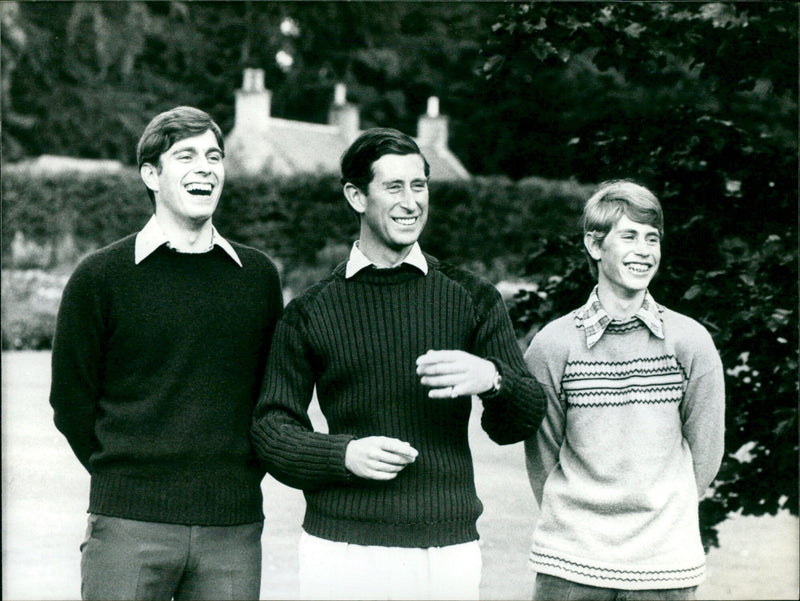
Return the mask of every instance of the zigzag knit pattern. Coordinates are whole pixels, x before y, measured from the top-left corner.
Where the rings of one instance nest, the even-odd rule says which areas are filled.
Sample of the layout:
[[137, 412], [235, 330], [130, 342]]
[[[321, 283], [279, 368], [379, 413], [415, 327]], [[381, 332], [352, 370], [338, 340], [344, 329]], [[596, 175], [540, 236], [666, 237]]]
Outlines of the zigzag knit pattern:
[[562, 386], [569, 408], [578, 408], [628, 405], [638, 403], [650, 404], [657, 403], [679, 403], [682, 397], [684, 379], [679, 364], [673, 355], [664, 355], [621, 362], [598, 362], [576, 361], [567, 363], [562, 381]]
[[658, 583], [669, 583], [670, 587], [692, 586], [699, 579], [703, 577], [705, 570], [705, 562], [687, 568], [679, 569], [649, 570], [638, 569], [624, 570], [609, 568], [603, 568], [569, 560], [549, 554], [532, 551], [529, 558], [532, 564], [540, 569], [549, 568], [562, 575], [566, 579], [580, 581], [587, 578], [596, 586], [601, 586], [609, 588], [638, 588], [638, 584], [655, 588]]
[[576, 315], [587, 313], [585, 308], [554, 321], [537, 334], [526, 354], [526, 362], [548, 394], [548, 412], [535, 439], [526, 443], [526, 458], [533, 491], [540, 508], [530, 554], [530, 566], [537, 572], [596, 587], [624, 590], [672, 589], [696, 586], [705, 578], [704, 555], [700, 538], [697, 501], [716, 473], [723, 451], [724, 393], [722, 367], [709, 333], [696, 321], [659, 306], [663, 327], [652, 329], [636, 316], [628, 321], [607, 323], [599, 339]]

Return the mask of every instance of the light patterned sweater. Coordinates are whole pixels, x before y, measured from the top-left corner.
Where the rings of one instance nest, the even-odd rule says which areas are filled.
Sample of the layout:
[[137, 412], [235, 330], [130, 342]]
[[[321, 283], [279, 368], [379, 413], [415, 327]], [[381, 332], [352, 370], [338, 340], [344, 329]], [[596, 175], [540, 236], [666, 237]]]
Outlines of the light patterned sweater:
[[611, 321], [600, 305], [595, 290], [585, 306], [547, 325], [533, 340], [524, 358], [548, 397], [547, 413], [538, 434], [526, 441], [526, 461], [533, 490], [540, 509], [529, 560], [535, 571], [591, 586], [632, 590], [694, 587], [705, 578], [705, 559], [699, 531], [698, 499], [714, 479], [721, 461], [724, 441], [724, 381], [721, 361], [708, 332], [697, 321], [655, 304], [648, 292], [640, 313], [625, 322]]

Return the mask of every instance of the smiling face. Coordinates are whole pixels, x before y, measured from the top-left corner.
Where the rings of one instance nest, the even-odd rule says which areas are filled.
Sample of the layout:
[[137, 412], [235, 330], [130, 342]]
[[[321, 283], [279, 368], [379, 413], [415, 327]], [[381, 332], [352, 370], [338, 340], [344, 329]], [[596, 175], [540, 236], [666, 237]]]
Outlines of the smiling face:
[[219, 147], [216, 137], [210, 129], [202, 134], [177, 141], [160, 156], [157, 166], [149, 163], [143, 164], [140, 172], [145, 184], [155, 193], [156, 212], [158, 216], [187, 227], [194, 228], [210, 220], [218, 204], [224, 182], [225, 174], [222, 151]]
[[633, 221], [623, 214], [603, 240], [598, 241], [591, 232], [586, 234], [585, 245], [592, 259], [597, 261], [598, 277], [598, 284], [602, 292], [609, 293], [619, 299], [626, 300], [643, 295], [657, 271], [660, 264], [661, 254], [661, 236], [655, 227]]
[[389, 267], [398, 264], [408, 253], [421, 234], [428, 217], [428, 184], [422, 157], [418, 154], [399, 155], [386, 153], [372, 164], [373, 177], [365, 192], [352, 184], [345, 185], [345, 197], [361, 218], [359, 249], [379, 267]]

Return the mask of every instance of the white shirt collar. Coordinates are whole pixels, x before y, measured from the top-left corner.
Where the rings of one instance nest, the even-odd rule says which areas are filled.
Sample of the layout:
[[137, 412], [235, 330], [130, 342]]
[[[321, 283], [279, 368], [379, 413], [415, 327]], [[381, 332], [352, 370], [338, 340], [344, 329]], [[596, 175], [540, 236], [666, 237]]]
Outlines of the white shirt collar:
[[[137, 235], [135, 241], [135, 249], [134, 260], [137, 265], [140, 263], [162, 245], [170, 243], [170, 241], [159, 225], [154, 214], [145, 226]], [[230, 243], [220, 235], [212, 224], [212, 246], [219, 246], [242, 268], [242, 263], [238, 255]]]
[[[345, 278], [349, 279], [361, 270], [374, 264], [360, 249], [358, 245], [359, 241], [355, 241], [351, 249], [345, 272]], [[423, 274], [427, 274], [428, 270], [428, 264], [417, 241], [415, 242], [408, 254], [401, 263], [405, 263], [415, 267], [420, 270]]]

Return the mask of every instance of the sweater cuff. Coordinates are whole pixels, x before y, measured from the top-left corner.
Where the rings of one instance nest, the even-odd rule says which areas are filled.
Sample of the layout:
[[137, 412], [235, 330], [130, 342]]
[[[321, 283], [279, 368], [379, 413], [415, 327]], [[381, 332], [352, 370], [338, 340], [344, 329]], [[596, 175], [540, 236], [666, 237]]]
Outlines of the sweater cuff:
[[346, 468], [345, 461], [347, 445], [357, 438], [352, 435], [339, 435], [334, 438], [331, 451], [331, 461], [335, 478], [350, 481], [354, 480], [356, 476]]

